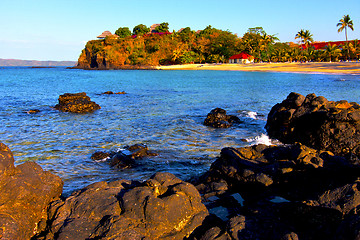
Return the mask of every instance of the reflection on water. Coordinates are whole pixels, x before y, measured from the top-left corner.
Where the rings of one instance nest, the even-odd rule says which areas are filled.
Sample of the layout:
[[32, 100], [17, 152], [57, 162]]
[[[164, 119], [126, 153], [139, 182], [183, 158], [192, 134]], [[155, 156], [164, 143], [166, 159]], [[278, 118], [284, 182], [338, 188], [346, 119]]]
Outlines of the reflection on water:
[[[97, 71], [67, 70], [63, 68], [45, 69], [15, 68], [5, 68], [0, 71], [1, 90], [0, 95], [0, 128], [1, 140], [11, 148], [15, 157], [16, 164], [26, 161], [36, 161], [45, 169], [60, 175], [65, 182], [64, 190], [65, 194], [95, 181], [121, 179], [144, 179], [158, 171], [169, 171], [184, 179], [206, 171], [218, 155], [223, 147], [239, 147], [259, 143], [269, 144], [273, 143], [265, 134], [264, 128], [267, 114], [273, 105], [281, 101], [292, 91], [298, 92], [305, 95], [313, 92], [333, 100], [345, 99], [359, 102], [359, 80], [357, 76], [344, 75], [340, 77], [336, 75], [238, 72], [218, 71]], [[159, 156], [147, 159], [139, 160], [136, 168], [123, 170], [113, 169], [105, 162], [97, 162], [90, 159], [91, 154], [96, 151], [115, 151], [127, 145], [131, 145], [144, 142], [152, 151], [158, 152]], [[91, 99], [100, 105], [101, 109], [92, 114], [81, 114], [61, 113], [51, 108], [57, 103], [58, 96], [67, 92], [86, 92]], [[207, 113], [217, 107], [224, 108], [229, 114], [236, 115], [245, 122], [227, 129], [213, 129], [202, 125]], [[106, 91], [126, 91], [126, 95], [101, 95]], [[25, 113], [31, 109], [40, 109], [39, 113], [31, 114]]]

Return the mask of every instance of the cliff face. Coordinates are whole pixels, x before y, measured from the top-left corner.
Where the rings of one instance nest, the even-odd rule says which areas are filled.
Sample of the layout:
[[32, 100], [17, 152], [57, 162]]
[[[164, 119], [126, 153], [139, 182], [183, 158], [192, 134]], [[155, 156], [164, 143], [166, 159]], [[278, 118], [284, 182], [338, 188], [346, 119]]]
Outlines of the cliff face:
[[78, 60], [77, 68], [88, 69], [111, 69], [134, 68], [155, 66], [167, 61], [171, 61], [173, 51], [176, 49], [176, 44], [171, 42], [171, 37], [169, 36], [149, 35], [151, 36], [146, 36], [134, 38], [131, 37], [119, 39], [112, 37], [108, 37], [103, 40], [93, 40], [88, 42], [82, 52]]

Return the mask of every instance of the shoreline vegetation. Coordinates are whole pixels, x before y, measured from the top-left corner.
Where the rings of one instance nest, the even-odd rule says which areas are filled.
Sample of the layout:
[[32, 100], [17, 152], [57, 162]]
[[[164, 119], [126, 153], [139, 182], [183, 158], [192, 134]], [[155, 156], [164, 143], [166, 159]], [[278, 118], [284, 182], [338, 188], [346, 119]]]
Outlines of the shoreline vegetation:
[[[322, 42], [314, 41], [309, 30], [302, 29], [295, 36], [295, 42], [282, 42], [274, 35], [267, 34], [262, 27], [249, 28], [242, 37], [227, 30], [216, 29], [209, 25], [205, 29], [196, 31], [192, 30], [188, 27], [175, 31], [169, 32], [168, 23], [153, 24], [150, 28], [142, 24], [135, 27], [132, 32], [126, 27], [121, 27], [113, 34], [109, 31], [105, 31], [94, 40], [88, 41], [79, 57], [77, 66], [75, 68], [91, 70], [122, 69], [160, 69], [174, 69], [183, 69], [192, 68], [198, 65], [187, 65], [191, 64], [198, 64], [207, 68], [209, 64], [244, 63], [279, 63], [283, 64], [290, 63], [299, 63], [317, 62], [322, 63], [345, 62], [358, 62], [360, 55], [360, 43], [357, 39], [349, 41], [346, 34], [346, 41], [332, 41]], [[349, 28], [353, 30], [353, 25], [348, 16], [344, 16], [346, 22], [339, 24], [339, 31]], [[225, 69], [233, 70], [230, 64]], [[261, 68], [257, 67], [257, 70], [263, 70], [263, 64]], [[233, 65], [238, 69], [242, 65]], [[324, 71], [331, 71], [325, 66]], [[251, 71], [248, 65], [244, 65]], [[304, 70], [295, 69], [290, 71]], [[278, 71], [289, 71], [288, 69]], [[186, 67], [177, 67], [181, 65]]]

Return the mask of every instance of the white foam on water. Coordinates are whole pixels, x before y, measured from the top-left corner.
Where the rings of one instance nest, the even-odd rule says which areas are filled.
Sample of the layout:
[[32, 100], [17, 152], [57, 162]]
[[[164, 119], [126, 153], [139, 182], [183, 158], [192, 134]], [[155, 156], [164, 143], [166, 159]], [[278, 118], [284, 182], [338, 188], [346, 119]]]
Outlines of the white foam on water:
[[256, 112], [251, 111], [247, 112], [247, 117], [254, 119], [257, 119], [257, 112]]
[[110, 159], [110, 157], [107, 157], [102, 159], [96, 160], [94, 161], [96, 162], [104, 162]]
[[268, 136], [269, 135], [263, 134], [262, 134], [259, 136], [254, 137], [256, 138], [250, 139], [249, 140], [254, 142], [254, 146], [256, 144], [261, 144], [268, 145], [268, 146], [273, 144], [271, 140]]

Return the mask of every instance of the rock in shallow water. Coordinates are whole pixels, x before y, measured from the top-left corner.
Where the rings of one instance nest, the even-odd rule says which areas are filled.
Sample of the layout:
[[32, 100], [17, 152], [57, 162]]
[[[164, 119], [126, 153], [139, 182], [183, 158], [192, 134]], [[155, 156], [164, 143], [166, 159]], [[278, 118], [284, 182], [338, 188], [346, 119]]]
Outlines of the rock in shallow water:
[[145, 158], [145, 157], [158, 156], [158, 154], [153, 152], [149, 150], [147, 146], [143, 144], [136, 144], [134, 145], [125, 147], [122, 151], [106, 153], [106, 152], [99, 151], [92, 154], [91, 159], [95, 160], [96, 161], [105, 161], [109, 159], [109, 164], [120, 169], [124, 169], [133, 167], [137, 164], [136, 160], [139, 160]]
[[227, 128], [231, 127], [233, 123], [241, 123], [242, 121], [237, 117], [232, 115], [228, 115], [226, 114], [226, 110], [220, 108], [216, 108], [212, 110], [211, 111], [207, 116], [204, 122], [204, 125], [216, 128]]
[[60, 102], [54, 108], [63, 112], [82, 113], [88, 113], [93, 112], [101, 108], [99, 105], [92, 101], [90, 99], [86, 94], [87, 93], [81, 92], [83, 93], [66, 93], [62, 95], [60, 95], [58, 101]]

